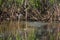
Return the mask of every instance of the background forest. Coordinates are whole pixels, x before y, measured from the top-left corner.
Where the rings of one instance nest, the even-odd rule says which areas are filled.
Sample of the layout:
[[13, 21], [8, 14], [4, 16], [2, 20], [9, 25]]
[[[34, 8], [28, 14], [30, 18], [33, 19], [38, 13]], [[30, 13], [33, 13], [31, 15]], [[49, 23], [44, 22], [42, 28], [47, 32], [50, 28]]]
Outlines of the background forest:
[[[16, 19], [17, 14], [19, 17], [20, 15], [18, 14], [22, 14], [21, 18], [18, 19], [25, 20], [27, 18], [27, 21], [38, 21], [47, 22], [54, 21], [59, 22], [60, 20], [59, 14], [60, 15], [59, 13], [60, 5], [59, 1], [60, 2], [59, 0], [0, 0], [0, 11], [1, 11], [0, 13], [1, 15], [5, 15], [4, 12], [6, 12], [6, 14], [5, 18], [3, 19], [9, 20], [7, 19], [8, 17], [10, 21], [11, 16], [13, 15], [14, 16], [13, 19]], [[26, 16], [25, 14], [27, 13], [27, 17]], [[13, 12], [12, 10], [13, 8]], [[2, 11], [3, 13], [1, 13]], [[8, 15], [8, 16], [7, 17], [7, 15]], [[3, 18], [3, 17], [2, 16], [2, 18]]]

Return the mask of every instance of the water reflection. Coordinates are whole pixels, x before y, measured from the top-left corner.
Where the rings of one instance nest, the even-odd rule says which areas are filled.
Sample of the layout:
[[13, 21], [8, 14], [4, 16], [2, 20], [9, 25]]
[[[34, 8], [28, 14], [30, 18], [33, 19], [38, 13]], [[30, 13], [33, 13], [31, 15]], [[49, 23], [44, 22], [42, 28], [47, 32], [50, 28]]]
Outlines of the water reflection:
[[[11, 37], [11, 40], [18, 40], [19, 39], [19, 40], [26, 40], [27, 39], [27, 40], [56, 40], [57, 39], [57, 35], [59, 31], [58, 31], [58, 27], [57, 26], [59, 26], [59, 24], [58, 23], [55, 24], [55, 23], [50, 24], [50, 23], [43, 23], [43, 22], [26, 22], [26, 21], [21, 21], [21, 22], [18, 22], [18, 21], [12, 21], [12, 23], [9, 22], [7, 21], [2, 23], [2, 24], [0, 24], [0, 38], [2, 40], [3, 39], [3, 40], [10, 40]], [[26, 23], [27, 23], [27, 29], [26, 29]], [[18, 23], [19, 23], [19, 26], [18, 26]], [[25, 35], [25, 34], [27, 34]], [[18, 28], [19, 27], [19, 28]]]

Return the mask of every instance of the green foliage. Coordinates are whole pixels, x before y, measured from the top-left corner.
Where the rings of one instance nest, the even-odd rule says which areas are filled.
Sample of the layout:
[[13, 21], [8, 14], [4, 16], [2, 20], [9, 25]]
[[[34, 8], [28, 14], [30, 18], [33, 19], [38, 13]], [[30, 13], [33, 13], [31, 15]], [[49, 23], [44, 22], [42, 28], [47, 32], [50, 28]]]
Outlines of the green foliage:
[[0, 40], [3, 40], [3, 38], [0, 38]]
[[29, 40], [34, 40], [35, 38], [35, 34], [32, 30], [30, 34], [29, 32], [28, 39]]
[[16, 0], [17, 3], [22, 4], [23, 4], [23, 1], [25, 0]]
[[33, 6], [35, 8], [39, 8], [40, 6], [40, 0], [29, 0], [29, 1], [32, 7]]
[[2, 0], [0, 0], [0, 6], [2, 4]]
[[48, 1], [52, 4], [54, 4], [55, 0], [50, 0]]
[[17, 32], [16, 34], [16, 40], [21, 40], [22, 38], [21, 37]]
[[[39, 8], [37, 9], [41, 8], [41, 1], [39, 0], [29, 0], [30, 5], [34, 8]], [[16, 2], [21, 5], [24, 3], [24, 0], [14, 0]], [[50, 3], [53, 4], [55, 0], [49, 0]], [[7, 1], [8, 3], [13, 1], [13, 0], [9, 0]], [[2, 1], [3, 0], [0, 0], [0, 6], [2, 2]], [[49, 2], [47, 0], [45, 1]]]
[[55, 37], [52, 35], [50, 35], [50, 40], [54, 40]]

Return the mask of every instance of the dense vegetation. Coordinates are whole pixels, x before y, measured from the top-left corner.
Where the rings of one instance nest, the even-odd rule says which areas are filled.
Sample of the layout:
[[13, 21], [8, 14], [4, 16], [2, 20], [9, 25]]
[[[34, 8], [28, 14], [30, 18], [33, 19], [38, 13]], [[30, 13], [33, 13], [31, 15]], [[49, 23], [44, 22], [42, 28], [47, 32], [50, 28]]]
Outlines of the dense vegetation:
[[[21, 13], [23, 15], [23, 18], [25, 20], [25, 18], [24, 18], [26, 16], [25, 14], [27, 13], [27, 15], [29, 15], [29, 16], [27, 16], [27, 19], [28, 21], [42, 21], [43, 22], [44, 21], [44, 22], [50, 22], [50, 20], [60, 21], [58, 16], [57, 13], [59, 14], [58, 12], [56, 13], [57, 16], [54, 15], [56, 11], [56, 8], [58, 8], [57, 10], [59, 10], [59, 0], [5, 0], [5, 1], [4, 0], [0, 0], [0, 4], [1, 6], [0, 6], [1, 8], [0, 9], [2, 12], [4, 12], [4, 9], [5, 9], [6, 13], [8, 13], [11, 14], [11, 15], [8, 16], [11, 16], [12, 15], [12, 13], [15, 14], [14, 16], [16, 15], [16, 11], [17, 13]], [[8, 11], [12, 11], [13, 8], [14, 12], [8, 12]], [[58, 19], [56, 17], [58, 17]], [[1, 13], [4, 14], [4, 13]], [[53, 14], [51, 15], [51, 14]], [[53, 18], [51, 19], [51, 18]], [[19, 10], [19, 11], [18, 11]], [[16, 17], [15, 17], [16, 18]], [[56, 18], [56, 19], [55, 19]]]
[[[0, 0], [0, 40], [60, 40], [60, 22], [59, 24], [60, 20], [60, 0]], [[38, 26], [42, 24], [39, 23], [41, 22], [44, 23], [48, 23], [46, 25]], [[28, 24], [31, 22], [32, 22], [32, 25]], [[38, 23], [39, 25], [37, 26]], [[35, 27], [36, 26], [38, 27]]]

